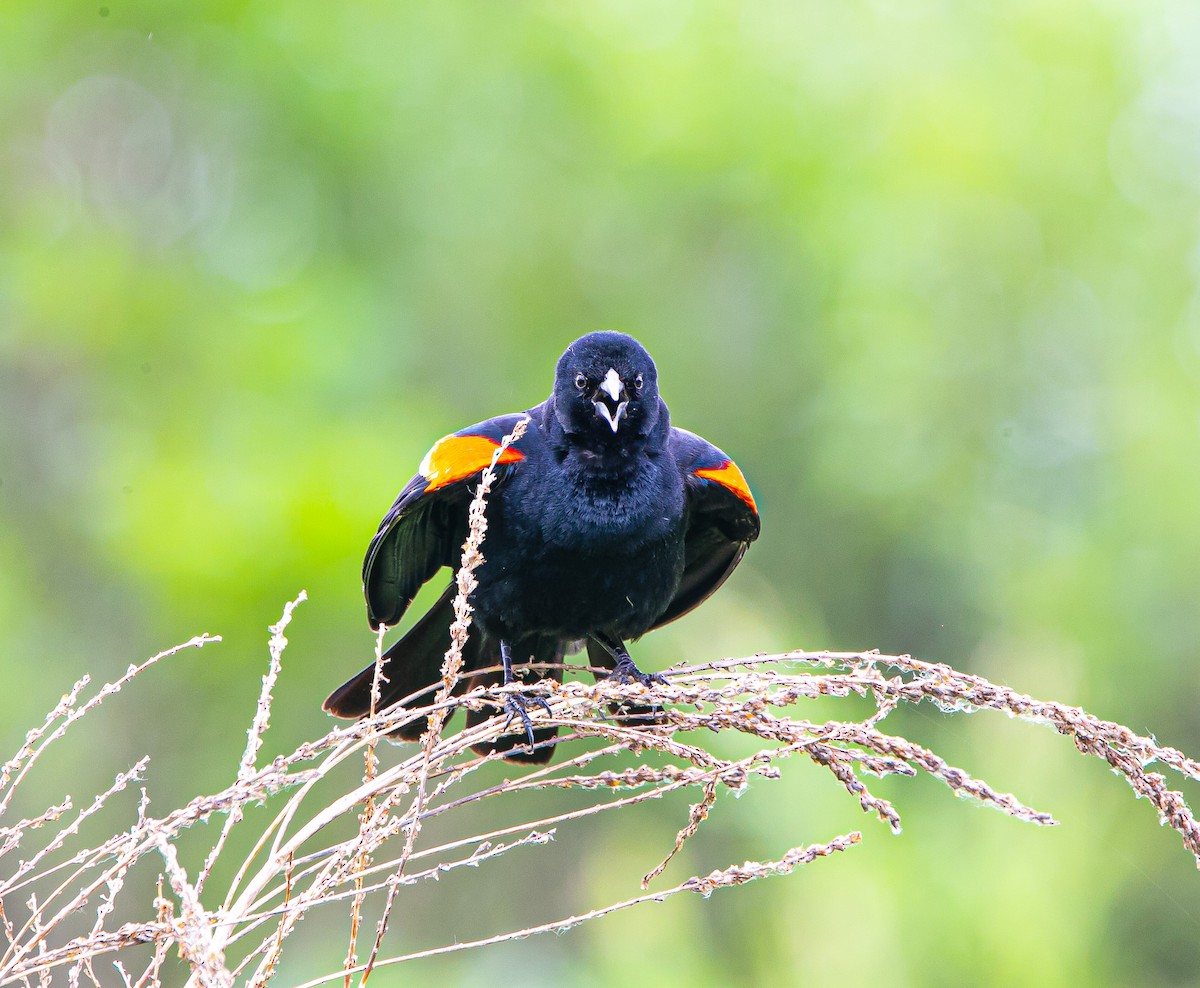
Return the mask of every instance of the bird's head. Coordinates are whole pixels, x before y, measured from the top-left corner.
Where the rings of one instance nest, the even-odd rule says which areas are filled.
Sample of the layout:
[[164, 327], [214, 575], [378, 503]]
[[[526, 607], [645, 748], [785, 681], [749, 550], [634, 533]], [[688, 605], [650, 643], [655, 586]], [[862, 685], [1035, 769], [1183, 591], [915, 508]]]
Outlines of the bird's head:
[[582, 336], [568, 347], [557, 364], [554, 390], [556, 414], [567, 433], [604, 439], [649, 433], [659, 418], [660, 410], [656, 366], [647, 351], [633, 338], [619, 332], [601, 331]]

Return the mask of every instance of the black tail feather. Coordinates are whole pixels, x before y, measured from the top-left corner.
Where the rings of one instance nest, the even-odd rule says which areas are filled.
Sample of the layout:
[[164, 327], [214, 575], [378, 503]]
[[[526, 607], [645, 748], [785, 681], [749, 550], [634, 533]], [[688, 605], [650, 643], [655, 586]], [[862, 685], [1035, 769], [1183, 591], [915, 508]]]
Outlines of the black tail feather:
[[[384, 652], [382, 673], [388, 682], [380, 682], [380, 696], [375, 709], [379, 712], [413, 694], [436, 687], [440, 681], [442, 660], [450, 644], [449, 628], [453, 620], [453, 602], [457, 587], [452, 582], [435, 603], [411, 629]], [[323, 705], [323, 709], [335, 716], [351, 719], [367, 716], [371, 711], [371, 690], [375, 674], [375, 663], [373, 662], [332, 692]], [[478, 667], [479, 633], [473, 631], [464, 650], [464, 666], [468, 669]], [[398, 729], [393, 735], [403, 740], [418, 740], [427, 723], [423, 719]]]
[[[381, 682], [376, 710], [381, 711], [408, 697], [422, 692], [431, 693], [440, 683], [442, 661], [450, 643], [449, 628], [453, 620], [453, 602], [457, 587], [452, 583], [420, 620], [384, 653], [382, 672], [388, 682]], [[476, 687], [502, 682], [499, 642], [473, 628], [463, 653], [464, 673], [455, 692], [460, 694]], [[368, 716], [371, 711], [371, 691], [376, 667], [374, 661], [329, 695], [322, 708], [334, 716], [351, 719]], [[522, 732], [505, 735], [494, 744], [475, 746], [479, 753], [502, 751], [513, 760], [538, 763], [549, 761], [554, 746], [540, 747], [529, 753], [526, 735]], [[542, 639], [517, 647], [514, 651], [518, 665], [526, 662], [561, 663], [564, 649], [551, 639]], [[392, 731], [392, 737], [406, 741], [418, 741], [428, 723], [422, 718]], [[474, 726], [498, 714], [489, 709], [468, 712], [467, 726]], [[557, 728], [539, 728], [534, 733], [536, 744], [556, 737]], [[564, 673], [560, 667], [544, 674], [561, 682]], [[495, 671], [484, 673], [474, 671], [492, 667]]]

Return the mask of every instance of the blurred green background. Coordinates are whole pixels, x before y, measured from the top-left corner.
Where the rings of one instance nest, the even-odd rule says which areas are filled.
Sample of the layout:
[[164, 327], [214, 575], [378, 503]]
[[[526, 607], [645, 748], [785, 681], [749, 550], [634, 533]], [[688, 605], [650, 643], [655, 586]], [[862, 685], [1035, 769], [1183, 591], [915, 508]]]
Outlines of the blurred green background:
[[[358, 583], [362, 552], [377, 522], [434, 438], [487, 416], [540, 402], [565, 343], [594, 327], [628, 330], [654, 354], [673, 419], [730, 451], [753, 483], [765, 530], [735, 578], [704, 608], [637, 647], [642, 667], [786, 648], [879, 648], [951, 663], [1041, 697], [1063, 700], [1200, 754], [1200, 295], [1200, 7], [1180, 2], [654, 2], [402, 4], [164, 3], [7, 3], [0, 67], [0, 739], [7, 754], [85, 669], [100, 678], [203, 630], [225, 642], [176, 657], [110, 702], [41, 795], [84, 799], [149, 749], [148, 787], [158, 813], [232, 780], [266, 660], [266, 627], [302, 586], [311, 596], [293, 621], [268, 754], [327, 730], [320, 699], [371, 655]], [[993, 716], [952, 717], [922, 709], [889, 723], [1064, 823], [1042, 831], [959, 802], [928, 779], [875, 784], [905, 814], [905, 834], [893, 839], [816, 768], [723, 800], [663, 883], [862, 827], [865, 845], [787, 878], [617, 915], [566, 934], [415, 964], [376, 978], [535, 984], [1200, 985], [1200, 886], [1192, 859], [1123, 783], [1047, 730]], [[391, 953], [507, 930], [630, 897], [686, 819], [686, 799], [561, 835], [558, 846], [427, 889], [397, 910]], [[341, 960], [345, 930], [311, 924], [292, 949], [285, 981], [303, 981]]]

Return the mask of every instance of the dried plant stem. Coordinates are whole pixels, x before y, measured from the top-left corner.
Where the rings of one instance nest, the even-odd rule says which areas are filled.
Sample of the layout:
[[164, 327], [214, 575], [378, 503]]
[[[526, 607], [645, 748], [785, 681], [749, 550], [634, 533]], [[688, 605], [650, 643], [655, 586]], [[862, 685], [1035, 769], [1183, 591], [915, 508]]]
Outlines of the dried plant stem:
[[[963, 797], [1037, 826], [1056, 820], [951, 764], [926, 746], [882, 729], [896, 709], [929, 701], [950, 714], [990, 711], [1054, 727], [1086, 755], [1101, 758], [1147, 799], [1200, 866], [1200, 825], [1168, 774], [1200, 782], [1200, 763], [1177, 750], [1067, 704], [1038, 700], [944, 665], [876, 653], [793, 652], [675, 667], [651, 691], [637, 683], [565, 681], [461, 689], [462, 653], [471, 625], [470, 599], [486, 533], [486, 498], [495, 478], [490, 467], [476, 489], [454, 605], [455, 619], [439, 685], [379, 712], [383, 638], [378, 636], [371, 716], [260, 763], [289, 624], [302, 592], [271, 629], [268, 668], [234, 780], [228, 787], [160, 816], [151, 816], [145, 792], [130, 811], [131, 826], [89, 845], [81, 824], [125, 799], [147, 763], [142, 758], [73, 814], [72, 798], [15, 812], [14, 794], [48, 748], [105, 698], [180, 648], [218, 640], [204, 635], [150, 659], [83, 701], [87, 677], [75, 684], [0, 771], [0, 985], [30, 984], [65, 969], [69, 985], [98, 981], [94, 964], [100, 958], [150, 944], [152, 955], [136, 982], [115, 957], [122, 985], [155, 988], [171, 950], [188, 964], [191, 985], [267, 984], [276, 979], [287, 938], [309, 914], [339, 908], [349, 911], [349, 941], [343, 958], [302, 988], [360, 977], [362, 984], [381, 967], [570, 928], [616, 911], [690, 892], [701, 894], [792, 870], [860, 842], [859, 832], [788, 850], [776, 859], [731, 866], [558, 920], [473, 940], [386, 955], [389, 919], [408, 888], [464, 867], [485, 867], [508, 853], [577, 837], [577, 823], [686, 790], [694, 795], [687, 819], [641, 882], [644, 889], [696, 849], [688, 843], [706, 823], [722, 789], [740, 793], [757, 777], [778, 779], [796, 758], [816, 764], [866, 813], [898, 833], [902, 822], [896, 805], [872, 792], [866, 777], [929, 775]], [[559, 760], [539, 766], [508, 765], [509, 778], [497, 783], [478, 773], [500, 757], [473, 754], [505, 733], [503, 715], [453, 731], [446, 726], [453, 709], [501, 711], [513, 690], [540, 695], [549, 707], [530, 710], [542, 726], [558, 726]], [[234, 831], [252, 827], [243, 810], [248, 802], [265, 803], [272, 811], [247, 834], [251, 851], [226, 869], [235, 873], [211, 908], [203, 904]], [[490, 830], [438, 841], [428, 838], [424, 824], [484, 803], [496, 809]], [[179, 837], [194, 824], [215, 814], [225, 817], [212, 846], [193, 863], [182, 860]], [[418, 746], [402, 749], [391, 764], [376, 757], [379, 738], [422, 719], [427, 726]], [[800, 716], [805, 706], [820, 698], [865, 698], [846, 719], [815, 721]], [[731, 732], [754, 740], [752, 754], [727, 758], [694, 739]], [[665, 710], [660, 724], [622, 723], [609, 718], [613, 706], [651, 703]], [[152, 905], [132, 900], [130, 876], [148, 869], [159, 876], [159, 893]], [[357, 960], [365, 907], [374, 896], [380, 911], [365, 963]], [[561, 789], [576, 792], [583, 804], [541, 813], [539, 795]], [[95, 902], [91, 928], [68, 934], [70, 918]], [[496, 454], [520, 437], [521, 421]]]
[[[334, 798], [313, 802], [317, 787], [414, 711], [390, 711], [337, 730], [255, 770], [244, 755], [233, 785], [156, 819], [142, 800], [134, 827], [95, 846], [71, 852], [79, 818], [56, 831], [0, 879], [7, 949], [0, 963], [0, 986], [67, 965], [82, 978], [98, 956], [153, 942], [155, 955], [139, 983], [155, 985], [167, 948], [174, 946], [192, 967], [194, 984], [222, 984], [252, 964], [251, 984], [266, 984], [274, 977], [286, 937], [309, 911], [345, 902], [360, 909], [368, 896], [380, 895], [385, 915], [409, 886], [465, 866], [481, 866], [516, 848], [540, 846], [576, 822], [693, 787], [698, 794], [686, 823], [646, 882], [655, 880], [706, 820], [720, 789], [741, 790], [757, 775], [777, 778], [794, 754], [818, 764], [867, 811], [897, 831], [901, 818], [893, 804], [872, 794], [862, 776], [929, 774], [957, 793], [1034, 824], [1053, 824], [1052, 818], [951, 765], [924, 746], [881, 730], [895, 707], [930, 700], [949, 712], [996, 711], [1049, 725], [1074, 739], [1080, 751], [1103, 758], [1151, 801], [1200, 862], [1196, 822], [1182, 796], [1146, 767], [1156, 763], [1191, 780], [1200, 780], [1200, 765], [1177, 750], [1066, 705], [1039, 701], [957, 671], [895, 655], [796, 652], [674, 669], [652, 697], [668, 711], [663, 725], [618, 724], [606, 716], [611, 703], [647, 701], [645, 687], [606, 680], [523, 687], [542, 690], [552, 712], [536, 716], [563, 729], [564, 758], [550, 765], [530, 766], [510, 780], [465, 789], [480, 767], [496, 758], [471, 755], [471, 745], [496, 739], [503, 727], [500, 717], [446, 735], [447, 697], [436, 695], [414, 713], [443, 723], [408, 756], [391, 765], [373, 763]], [[233, 818], [250, 799], [276, 803], [218, 909], [209, 911], [175, 855], [174, 841], [191, 823], [217, 812]], [[411, 959], [553, 930], [681, 891], [705, 891], [783, 871], [811, 858], [811, 848], [762, 866], [740, 866], [537, 927], [386, 958], [386, 922], [377, 924], [367, 962], [340, 966], [318, 984]], [[465, 838], [422, 846], [415, 835], [424, 821], [479, 803], [563, 788], [596, 795], [589, 805], [504, 824]], [[129, 872], [151, 853], [165, 863], [172, 901], [164, 891], [153, 916], [112, 927]], [[794, 716], [793, 709], [813, 698], [871, 696], [875, 707], [860, 718], [815, 722]], [[749, 734], [762, 742], [752, 755], [729, 760], [686, 740], [700, 730]], [[93, 928], [81, 938], [54, 941], [68, 914], [105, 889]], [[70, 810], [65, 802], [11, 824], [8, 840], [30, 840]], [[471, 689], [453, 701], [468, 708], [501, 707], [512, 686]], [[320, 841], [331, 824], [359, 815], [352, 839]], [[654, 752], [658, 761], [608, 768], [613, 756], [628, 751]], [[105, 805], [138, 776], [140, 762], [89, 805]], [[210, 875], [228, 836], [224, 827], [197, 874]], [[14, 922], [13, 894], [28, 895], [41, 888], [25, 918]], [[854, 834], [817, 847], [841, 849], [860, 838]]]
[[[429, 717], [427, 730], [422, 738], [423, 759], [419, 784], [404, 848], [396, 867], [396, 877], [402, 875], [419, 833], [434, 746], [442, 732], [450, 709], [449, 703], [459, 679], [463, 663], [462, 651], [468, 641], [473, 611], [469, 598], [477, 586], [475, 571], [483, 561], [481, 547], [487, 532], [486, 499], [495, 480], [495, 469], [505, 451], [522, 437], [530, 421], [526, 415], [518, 421], [497, 447], [482, 474], [468, 511], [469, 534], [464, 544], [456, 579], [457, 591], [453, 606], [455, 618], [450, 627], [451, 643], [443, 659], [442, 684], [437, 696], [439, 706]], [[393, 884], [389, 890], [369, 958], [363, 972], [364, 986], [374, 968], [394, 905], [397, 885]], [[347, 969], [352, 966], [353, 958], [347, 958]]]
[[[302, 589], [295, 599], [286, 604], [280, 621], [269, 629], [273, 635], [268, 644], [270, 658], [267, 672], [262, 679], [262, 687], [253, 721], [247, 733], [247, 743], [238, 771], [238, 782], [245, 782], [254, 775], [257, 755], [262, 745], [262, 736], [269, 726], [270, 710], [274, 688], [282, 669], [282, 654], [288, 642], [283, 633], [291, 620], [294, 609], [301, 603], [307, 600], [307, 593]], [[238, 806], [227, 816], [221, 832], [202, 868], [196, 882], [196, 894], [200, 894], [215, 862], [224, 847], [231, 831], [242, 819], [242, 807]]]
[[[23, 746], [0, 770], [0, 817], [6, 812], [14, 794], [34, 764], [50, 745], [61, 738], [73, 724], [154, 664], [185, 649], [221, 641], [220, 636], [199, 635], [155, 655], [139, 665], [130, 665], [123, 676], [106, 684], [80, 708], [77, 704], [80, 693], [91, 682], [88, 675], [80, 679], [47, 716], [42, 726], [29, 731]], [[55, 721], [61, 721], [53, 731], [48, 730]]]
[[[365, 853], [356, 863], [355, 893], [351, 907], [349, 943], [344, 967], [348, 970], [357, 964], [357, 944], [365, 895], [363, 888], [363, 876], [371, 863]], [[375, 643], [375, 660], [373, 673], [369, 716], [373, 718], [378, 711], [381, 695], [381, 684], [385, 682], [383, 641], [388, 629], [386, 625], [381, 624], [378, 628]], [[374, 778], [378, 768], [375, 739], [370, 739], [365, 749], [364, 783], [368, 783]], [[369, 798], [360, 817], [360, 838], [363, 829], [369, 825], [375, 807], [373, 798]], [[347, 973], [344, 984], [349, 988], [351, 978]], [[281, 938], [275, 950], [282, 950]], [[291, 876], [289, 872], [289, 888]]]
[[[703, 877], [694, 876], [671, 888], [621, 901], [608, 906], [548, 923], [481, 939], [452, 944], [398, 956], [379, 962], [378, 967], [494, 945], [543, 933], [565, 931], [586, 922], [647, 902], [662, 902], [682, 892], [699, 893], [706, 896], [719, 888], [739, 885], [759, 878], [788, 874], [798, 867], [847, 849], [861, 842], [861, 833], [854, 832], [835, 838], [827, 843], [789, 850], [781, 859], [764, 863], [747, 861], [742, 865], [714, 871]], [[302, 983], [298, 988], [315, 988], [336, 979], [338, 975], [334, 974]]]

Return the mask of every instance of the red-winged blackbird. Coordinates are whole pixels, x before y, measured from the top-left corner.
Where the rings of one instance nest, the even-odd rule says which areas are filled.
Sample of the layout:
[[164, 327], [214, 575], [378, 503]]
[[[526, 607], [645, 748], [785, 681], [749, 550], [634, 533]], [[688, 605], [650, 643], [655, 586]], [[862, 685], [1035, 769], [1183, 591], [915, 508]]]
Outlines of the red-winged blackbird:
[[[724, 582], [760, 531], [756, 505], [741, 471], [723, 452], [695, 434], [671, 426], [667, 407], [659, 396], [656, 365], [638, 341], [617, 332], [595, 332], [572, 342], [558, 362], [551, 397], [527, 412], [531, 420], [524, 435], [501, 455], [487, 507], [488, 526], [472, 602], [475, 621], [464, 653], [465, 671], [502, 666], [504, 683], [513, 681], [512, 662], [560, 663], [566, 653], [585, 642], [591, 665], [611, 669], [614, 677], [648, 684], [657, 678], [637, 669], [624, 643], [677, 618], [702, 602]], [[421, 586], [443, 566], [457, 567], [467, 532], [467, 510], [480, 474], [521, 414], [493, 418], [438, 440], [397, 498], [368, 547], [362, 576], [371, 628], [398, 623]], [[386, 652], [379, 710], [436, 684], [449, 639], [455, 585], [452, 581], [432, 608]], [[511, 750], [523, 740], [508, 734], [497, 746], [514, 758], [542, 762], [550, 757], [555, 728], [532, 730], [525, 697], [515, 696], [508, 703], [509, 717], [519, 716], [529, 734], [529, 751]], [[336, 716], [355, 718], [369, 713], [374, 663], [330, 694], [323, 707]], [[399, 729], [399, 737], [416, 741], [425, 725], [423, 721]], [[463, 677], [463, 690], [493, 680], [489, 674]], [[487, 713], [469, 711], [469, 724], [485, 720]], [[561, 682], [562, 669], [548, 673]]]

